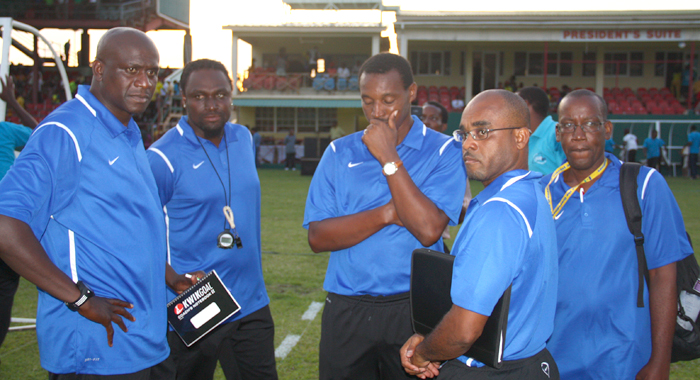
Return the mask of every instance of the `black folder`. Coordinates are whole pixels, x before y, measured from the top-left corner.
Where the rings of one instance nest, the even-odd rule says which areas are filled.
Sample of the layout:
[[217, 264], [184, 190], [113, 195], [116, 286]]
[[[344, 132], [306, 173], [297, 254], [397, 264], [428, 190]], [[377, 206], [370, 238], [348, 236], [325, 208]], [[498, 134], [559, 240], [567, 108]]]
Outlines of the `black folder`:
[[[412, 258], [410, 299], [413, 328], [415, 332], [427, 336], [439, 323], [452, 306], [451, 293], [451, 287], [454, 256], [431, 250], [422, 248], [414, 250]], [[506, 290], [495, 306], [484, 327], [482, 334], [464, 355], [475, 359], [493, 368], [500, 368], [502, 364], [506, 333], [511, 291], [512, 285]]]

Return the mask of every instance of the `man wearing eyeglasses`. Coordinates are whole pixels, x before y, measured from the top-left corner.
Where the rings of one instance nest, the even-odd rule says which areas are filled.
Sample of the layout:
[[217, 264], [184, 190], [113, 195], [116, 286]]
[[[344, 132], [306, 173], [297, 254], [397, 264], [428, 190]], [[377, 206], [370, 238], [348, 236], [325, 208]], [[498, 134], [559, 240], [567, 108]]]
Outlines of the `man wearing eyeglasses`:
[[613, 126], [607, 118], [607, 106], [601, 97], [587, 90], [576, 90], [565, 97], [559, 105], [559, 122], [556, 133], [568, 160], [551, 175], [542, 179], [557, 231], [560, 273], [554, 331], [548, 345], [564, 379], [667, 379], [669, 374], [671, 347], [676, 315], [676, 262], [693, 253], [686, 237], [681, 212], [664, 178], [653, 169], [642, 167], [637, 180], [637, 192], [643, 215], [644, 246], [649, 274], [648, 284], [644, 281], [643, 307], [638, 307], [638, 265], [633, 235], [629, 231], [621, 202], [620, 187], [620, 161], [613, 155], [605, 152], [605, 140], [610, 136]]
[[[545, 346], [553, 327], [557, 280], [557, 254], [554, 224], [540, 184], [541, 174], [528, 171], [529, 114], [526, 103], [517, 95], [505, 90], [488, 90], [477, 95], [467, 106], [462, 116], [460, 128], [453, 135], [462, 142], [463, 156], [469, 178], [483, 182], [485, 188], [471, 202], [451, 252], [455, 256], [451, 293], [453, 306], [433, 332], [426, 337], [416, 334], [407, 341], [401, 351], [402, 363], [407, 373], [423, 378], [431, 378], [438, 375], [440, 379], [559, 379], [557, 367]], [[496, 370], [463, 355], [479, 337], [496, 304], [506, 290], [512, 284], [512, 289], [502, 369]], [[441, 361], [447, 362], [438, 369]]]
[[426, 247], [436, 250], [443, 249], [441, 234], [448, 223], [457, 224], [466, 184], [466, 175], [458, 144], [452, 139], [429, 129], [416, 117], [410, 115], [410, 104], [415, 98], [417, 90], [410, 65], [404, 57], [382, 52], [370, 58], [360, 68], [359, 79], [363, 111], [370, 124], [365, 130], [333, 141], [325, 151], [312, 180], [305, 208], [304, 227], [308, 229], [309, 244], [314, 252], [331, 251], [324, 287], [328, 292], [322, 318], [319, 369], [320, 379], [394, 379], [409, 378], [401, 366], [399, 349], [412, 333], [409, 298], [411, 255], [414, 249]]

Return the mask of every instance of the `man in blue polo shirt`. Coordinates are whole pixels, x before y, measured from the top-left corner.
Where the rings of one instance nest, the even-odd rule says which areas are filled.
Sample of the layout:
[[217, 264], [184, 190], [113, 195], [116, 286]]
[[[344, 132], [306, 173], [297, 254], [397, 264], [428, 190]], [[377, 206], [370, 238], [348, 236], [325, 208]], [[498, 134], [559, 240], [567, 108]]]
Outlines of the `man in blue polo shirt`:
[[38, 286], [37, 335], [42, 366], [49, 371], [49, 380], [73, 379], [85, 373], [96, 379], [108, 376], [112, 379], [169, 379], [173, 370], [160, 364], [167, 359], [169, 351], [165, 334], [166, 318], [165, 262], [166, 256], [165, 224], [155, 181], [149, 167], [140, 132], [131, 115], [144, 111], [150, 100], [157, 79], [159, 56], [155, 45], [143, 32], [129, 28], [116, 28], [107, 32], [100, 40], [92, 67], [92, 86], [81, 86], [75, 98], [58, 108], [37, 127], [22, 153], [0, 184], [0, 257], [22, 276]]
[[[169, 262], [176, 272], [215, 270], [242, 309], [189, 349], [174, 331], [168, 333], [172, 359], [176, 362], [178, 379], [213, 379], [218, 357], [228, 379], [277, 379], [274, 354], [274, 327], [263, 277], [261, 261], [260, 212], [261, 192], [256, 168], [252, 136], [246, 127], [228, 122], [231, 115], [231, 82], [226, 69], [220, 62], [204, 59], [188, 63], [182, 72], [181, 83], [182, 94], [187, 116], [182, 117], [177, 125], [151, 146], [147, 153], [156, 181], [161, 202], [165, 206], [169, 225]], [[241, 239], [242, 247], [219, 245], [219, 237], [226, 229]], [[231, 226], [223, 211], [224, 207], [231, 207], [235, 228]]]
[[662, 150], [665, 145], [665, 143], [662, 139], [658, 138], [658, 133], [656, 130], [652, 130], [651, 137], [645, 139], [643, 146], [644, 149], [646, 149], [647, 162], [647, 166], [651, 167], [659, 171], [660, 161]]
[[676, 277], [676, 262], [693, 253], [686, 236], [681, 213], [672, 193], [662, 176], [653, 169], [642, 167], [637, 182], [644, 223], [642, 227], [649, 278], [648, 284], [644, 283], [643, 307], [638, 307], [638, 266], [634, 238], [628, 229], [620, 194], [620, 160], [604, 151], [605, 140], [612, 132], [612, 123], [606, 119], [607, 106], [601, 97], [588, 90], [575, 90], [560, 102], [557, 134], [568, 160], [551, 175], [542, 179], [554, 218], [557, 232], [560, 275], [554, 329], [548, 347], [557, 362], [563, 379], [668, 379], [677, 308]]
[[332, 251], [323, 288], [329, 292], [323, 313], [319, 366], [320, 378], [396, 379], [408, 377], [400, 366], [399, 349], [412, 332], [408, 294], [412, 250], [425, 246], [439, 251], [443, 246], [441, 235], [448, 222], [455, 226], [459, 217], [466, 186], [466, 175], [458, 144], [452, 138], [429, 129], [416, 117], [410, 116], [410, 104], [415, 98], [417, 89], [409, 62], [399, 55], [384, 53], [369, 58], [362, 66], [359, 77], [363, 111], [370, 124], [365, 130], [333, 141], [326, 150], [313, 177], [307, 198], [304, 223], [313, 252]]
[[549, 108], [550, 104], [548, 96], [543, 89], [536, 87], [527, 87], [518, 91], [517, 94], [524, 99], [528, 106], [530, 117], [530, 129], [532, 132], [529, 142], [528, 164], [529, 170], [538, 172], [544, 174], [548, 174], [552, 172], [564, 161], [565, 157], [560, 144], [556, 139], [555, 134], [555, 123], [550, 115], [548, 116]]
[[[402, 364], [408, 373], [424, 378], [439, 375], [439, 379], [558, 379], [557, 367], [545, 346], [553, 327], [557, 280], [556, 242], [553, 222], [539, 183], [541, 173], [528, 171], [529, 114], [526, 103], [515, 94], [504, 90], [490, 90], [481, 93], [471, 100], [463, 112], [460, 127], [454, 134], [462, 143], [464, 160], [470, 179], [482, 181], [485, 187], [470, 203], [464, 222], [456, 238], [452, 253], [455, 257], [452, 280], [451, 298], [454, 304], [437, 327], [426, 337], [416, 334], [407, 341], [401, 351]], [[496, 304], [506, 290], [512, 284], [512, 289], [503, 357], [503, 368], [496, 370], [463, 355], [479, 337]], [[439, 369], [439, 362], [449, 360]]]
[[690, 132], [688, 136], [688, 144], [690, 145], [689, 152], [689, 160], [690, 174], [692, 179], [698, 179], [698, 156], [700, 152], [700, 132], [697, 131], [695, 125], [690, 126]]

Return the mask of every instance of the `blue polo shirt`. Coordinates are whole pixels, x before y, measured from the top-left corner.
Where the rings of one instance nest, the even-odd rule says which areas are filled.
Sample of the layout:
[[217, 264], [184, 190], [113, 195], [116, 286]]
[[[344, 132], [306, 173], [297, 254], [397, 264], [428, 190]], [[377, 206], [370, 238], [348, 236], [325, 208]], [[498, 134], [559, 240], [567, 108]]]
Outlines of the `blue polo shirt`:
[[155, 181], [150, 169], [138, 127], [132, 119], [126, 127], [90, 93], [88, 86], [80, 86], [76, 98], [64, 104], [46, 118], [34, 131], [22, 153], [0, 184], [0, 213], [27, 223], [41, 243], [52, 262], [75, 282], [81, 280], [99, 296], [124, 300], [135, 305], [129, 312], [136, 318], [136, 322], [124, 321], [129, 330], [126, 334], [114, 324], [114, 347], [108, 347], [105, 328], [68, 309], [62, 302], [40, 289], [37, 312], [37, 335], [42, 367], [53, 373], [74, 373], [108, 375], [136, 372], [159, 363], [168, 357], [165, 280], [166, 241], [164, 220]]
[[[237, 320], [252, 313], [269, 304], [269, 300], [264, 283], [261, 262], [261, 245], [260, 222], [261, 196], [260, 182], [255, 167], [252, 136], [245, 126], [229, 123], [224, 126], [226, 139], [222, 140], [218, 147], [208, 140], [200, 138], [201, 146], [186, 116], [180, 119], [179, 123], [148, 149], [147, 154], [157, 183], [160, 200], [165, 207], [168, 222], [169, 262], [178, 274], [199, 270], [207, 272], [215, 269], [230, 292], [241, 306], [241, 310], [232, 316], [229, 321]], [[217, 236], [224, 231], [225, 219], [222, 209], [227, 203], [223, 188], [230, 197], [236, 230], [242, 240], [243, 248], [222, 249], [217, 247]], [[177, 295], [169, 290], [170, 300]], [[231, 177], [229, 190], [229, 168]]]
[[[308, 229], [309, 223], [331, 218], [354, 214], [379, 207], [389, 202], [392, 197], [380, 163], [373, 157], [362, 140], [362, 131], [333, 141], [325, 151], [311, 182], [306, 204], [303, 226]], [[405, 227], [389, 225], [355, 246], [331, 253], [324, 283], [324, 290], [343, 295], [390, 295], [408, 292], [410, 284], [410, 267], [412, 251], [423, 246]], [[413, 124], [410, 131], [397, 147], [398, 154], [414, 183], [431, 201], [449, 217], [451, 226], [457, 224], [466, 187], [466, 172], [461, 156], [461, 146], [453, 138], [427, 128], [417, 117], [413, 116]], [[441, 238], [430, 249], [442, 250], [443, 245]]]
[[543, 174], [547, 174], [551, 173], [555, 170], [563, 163], [566, 158], [563, 151], [560, 143], [556, 139], [556, 123], [551, 116], [547, 116], [532, 134], [528, 144], [529, 151], [528, 156], [528, 166], [531, 171], [539, 172]]
[[32, 132], [30, 128], [20, 125], [8, 122], [0, 122], [0, 178], [1, 180], [15, 161], [15, 156], [14, 152], [17, 148], [25, 146]]
[[[520, 170], [513, 170], [503, 174], [491, 183], [472, 200], [451, 252], [455, 257], [452, 281], [451, 295], [453, 304], [482, 315], [490, 316], [494, 307], [508, 286], [512, 284], [511, 296], [503, 360], [516, 360], [531, 357], [545, 348], [546, 341], [552, 333], [557, 292], [558, 271], [555, 230], [550, 211], [539, 182], [542, 174]], [[462, 356], [459, 360], [471, 366], [484, 365]]]
[[[554, 331], [547, 347], [557, 362], [562, 379], [634, 379], [638, 371], [648, 362], [651, 352], [651, 325], [647, 285], [644, 290], [644, 308], [637, 308], [638, 270], [634, 240], [628, 229], [622, 205], [619, 186], [620, 159], [606, 153], [609, 163], [604, 173], [583, 195], [576, 191], [563, 208], [561, 215], [555, 222], [558, 242], [560, 275]], [[655, 269], [682, 259], [693, 252], [687, 240], [681, 212], [666, 182], [658, 172], [648, 167], [642, 167], [637, 182], [643, 217], [642, 229], [645, 239], [644, 245], [648, 268]], [[568, 188], [560, 175], [550, 187], [555, 206]], [[550, 175], [541, 180], [544, 187], [549, 181]]]
[[654, 138], [646, 138], [643, 145], [647, 150], [647, 158], [651, 158], [660, 157], [661, 153], [661, 148], [666, 145], [662, 139], [658, 138], [652, 139]]
[[696, 131], [692, 131], [688, 136], [688, 140], [691, 144], [689, 153], [693, 154], [697, 154], [700, 153], [700, 132]]

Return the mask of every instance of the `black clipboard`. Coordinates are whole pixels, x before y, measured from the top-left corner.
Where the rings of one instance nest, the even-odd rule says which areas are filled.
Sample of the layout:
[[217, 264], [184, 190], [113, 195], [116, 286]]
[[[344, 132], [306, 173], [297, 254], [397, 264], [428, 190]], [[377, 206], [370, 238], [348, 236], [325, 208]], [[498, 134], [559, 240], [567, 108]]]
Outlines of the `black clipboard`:
[[[454, 256], [424, 248], [413, 250], [411, 269], [410, 299], [412, 323], [415, 332], [427, 336], [439, 323], [452, 306], [451, 293], [451, 287]], [[506, 290], [495, 306], [484, 327], [482, 334], [464, 355], [475, 359], [493, 368], [501, 368], [503, 361], [503, 357], [512, 284]]]
[[214, 269], [203, 278], [172, 300], [167, 305], [167, 314], [169, 323], [188, 348], [241, 309], [239, 305], [222, 282]]

